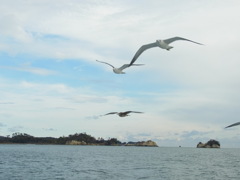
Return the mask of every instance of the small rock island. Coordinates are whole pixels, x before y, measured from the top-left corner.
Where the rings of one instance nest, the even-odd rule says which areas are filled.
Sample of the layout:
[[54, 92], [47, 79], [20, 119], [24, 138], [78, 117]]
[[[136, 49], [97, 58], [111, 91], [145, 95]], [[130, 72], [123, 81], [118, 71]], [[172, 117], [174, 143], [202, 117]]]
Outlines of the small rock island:
[[199, 142], [197, 145], [197, 148], [220, 148], [220, 143], [217, 141], [212, 139], [210, 140], [206, 143]]
[[133, 142], [129, 142], [124, 145], [126, 146], [138, 146], [153, 147], [158, 147], [158, 146], [154, 141], [148, 140], [149, 141], [145, 141]]

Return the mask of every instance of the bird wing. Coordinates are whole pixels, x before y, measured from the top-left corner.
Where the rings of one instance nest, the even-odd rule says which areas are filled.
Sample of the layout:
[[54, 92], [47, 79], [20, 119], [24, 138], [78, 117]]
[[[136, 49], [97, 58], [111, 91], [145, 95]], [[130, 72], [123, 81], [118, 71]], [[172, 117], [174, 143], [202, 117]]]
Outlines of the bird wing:
[[117, 114], [119, 112], [111, 112], [106, 114], [105, 115]]
[[[122, 71], [123, 70], [131, 66], [129, 65], [131, 64], [125, 64], [119, 68], [118, 69]], [[145, 64], [132, 64], [135, 66], [140, 66]]]
[[101, 61], [97, 60], [95, 61], [106, 64], [112, 67], [113, 69], [114, 67], [114, 66], [106, 62]]
[[146, 50], [150, 48], [157, 47], [157, 44], [155, 43], [152, 43], [148, 44], [141, 46], [135, 54], [130, 63], [129, 66], [133, 65], [133, 64], [142, 53]]
[[142, 113], [144, 112], [132, 111], [130, 112], [135, 113]]
[[174, 38], [165, 39], [164, 42], [168, 44], [169, 44], [175, 41], [179, 40], [183, 40], [188, 41], [201, 45], [204, 45], [202, 44], [197, 42], [187, 39], [180, 37], [172, 37]]
[[132, 113], [142, 113], [144, 112], [132, 111], [125, 111], [127, 112], [123, 112], [127, 114]]
[[119, 68], [118, 69], [122, 71], [123, 70], [129, 67], [129, 64], [125, 64]]
[[235, 126], [240, 125], [240, 122], [239, 122], [232, 124], [224, 128], [227, 128]]

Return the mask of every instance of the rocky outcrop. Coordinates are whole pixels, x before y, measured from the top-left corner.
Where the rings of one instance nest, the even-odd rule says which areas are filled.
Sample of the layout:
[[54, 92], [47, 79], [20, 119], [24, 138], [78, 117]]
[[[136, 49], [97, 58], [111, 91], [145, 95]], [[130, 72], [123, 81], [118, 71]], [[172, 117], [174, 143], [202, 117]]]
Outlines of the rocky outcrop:
[[[147, 141], [131, 142], [130, 142], [123, 144], [111, 144], [113, 147], [113, 145], [116, 146], [122, 146], [120, 145], [129, 146], [140, 146], [145, 147], [143, 146], [148, 147], [158, 147], [158, 145], [153, 141], [149, 140]], [[107, 144], [103, 144], [87, 143], [83, 141], [71, 140], [69, 141], [68, 142], [67, 140], [66, 145], [105, 145]]]
[[200, 141], [197, 145], [197, 148], [205, 148], [206, 144], [204, 144], [201, 142]]
[[83, 141], [82, 141], [70, 140], [72, 141], [68, 141], [67, 140], [66, 145], [87, 145], [87, 143]]
[[220, 148], [220, 143], [218, 141], [214, 140], [210, 140], [206, 143], [199, 142], [197, 145], [197, 148]]
[[158, 146], [154, 141], [149, 140], [147, 141], [132, 142], [128, 142], [127, 144], [124, 145], [127, 146], [138, 146], [153, 147], [158, 147]]

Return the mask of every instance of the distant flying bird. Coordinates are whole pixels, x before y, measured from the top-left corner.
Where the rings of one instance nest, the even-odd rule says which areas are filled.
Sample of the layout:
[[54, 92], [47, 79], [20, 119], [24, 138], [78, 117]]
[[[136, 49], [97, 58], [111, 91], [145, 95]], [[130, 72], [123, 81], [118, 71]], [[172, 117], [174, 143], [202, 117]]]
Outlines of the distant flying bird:
[[235, 126], [240, 125], [240, 122], [239, 122], [232, 124], [224, 128], [227, 128]]
[[141, 46], [137, 52], [135, 54], [129, 66], [131, 66], [144, 51], [151, 48], [155, 47], [159, 47], [163, 49], [169, 50], [174, 47], [173, 46], [169, 46], [169, 44], [175, 41], [179, 40], [183, 40], [187, 41], [201, 45], [203, 45], [203, 44], [187, 39], [180, 37], [175, 37], [171, 38], [163, 40], [156, 40], [156, 42], [148, 44]]
[[116, 68], [112, 65], [106, 62], [101, 61], [97, 60], [95, 61], [106, 64], [112, 67], [113, 68], [113, 72], [117, 74], [125, 74], [125, 72], [123, 72], [123, 70], [131, 66], [136, 66], [145, 65], [143, 64], [130, 64], [132, 65], [128, 64], [125, 64], [122, 66], [118, 68]]
[[104, 115], [102, 116], [109, 115], [116, 114], [120, 116], [120, 117], [124, 117], [129, 116], [129, 113], [142, 113], [144, 112], [131, 111], [128, 111], [124, 112], [111, 112]]

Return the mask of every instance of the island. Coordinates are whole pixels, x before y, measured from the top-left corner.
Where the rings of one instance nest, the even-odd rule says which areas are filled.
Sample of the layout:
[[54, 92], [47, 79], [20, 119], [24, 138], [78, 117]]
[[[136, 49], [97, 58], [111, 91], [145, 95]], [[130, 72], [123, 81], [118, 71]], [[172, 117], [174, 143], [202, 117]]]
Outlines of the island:
[[206, 143], [199, 142], [197, 145], [197, 148], [220, 148], [220, 143], [217, 141], [212, 139], [210, 140]]
[[109, 138], [106, 140], [100, 137], [96, 139], [96, 138], [92, 136], [85, 133], [77, 133], [67, 136], [68, 137], [63, 136], [58, 138], [50, 137], [35, 137], [31, 135], [24, 133], [13, 133], [12, 136], [0, 136], [0, 144], [49, 144], [70, 145], [92, 145], [113, 146], [131, 146], [152, 147], [158, 147], [158, 146], [155, 142], [150, 140], [146, 141], [130, 142], [121, 142], [116, 138]]
[[129, 142], [124, 145], [126, 146], [138, 146], [153, 147], [158, 147], [158, 145], [153, 141], [149, 140], [147, 141], [143, 141], [133, 142]]

